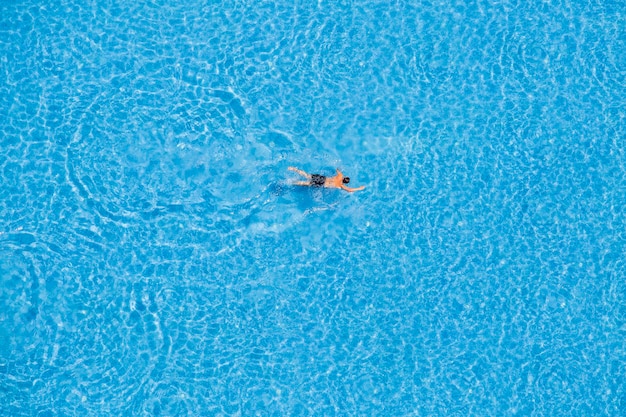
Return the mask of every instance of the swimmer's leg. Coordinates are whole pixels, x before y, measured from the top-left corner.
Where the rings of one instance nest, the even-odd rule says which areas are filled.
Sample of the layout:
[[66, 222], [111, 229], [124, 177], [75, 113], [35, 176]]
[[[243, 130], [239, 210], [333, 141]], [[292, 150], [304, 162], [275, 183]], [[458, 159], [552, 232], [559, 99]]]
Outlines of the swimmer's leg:
[[309, 186], [311, 185], [310, 182], [306, 181], [296, 181], [292, 183], [293, 185], [304, 186]]
[[[311, 179], [311, 175], [297, 168], [291, 166], [287, 168], [289, 169], [288, 170], [295, 172], [308, 179]], [[303, 184], [299, 184], [297, 185], [301, 185]], [[308, 183], [305, 184], [308, 185]]]

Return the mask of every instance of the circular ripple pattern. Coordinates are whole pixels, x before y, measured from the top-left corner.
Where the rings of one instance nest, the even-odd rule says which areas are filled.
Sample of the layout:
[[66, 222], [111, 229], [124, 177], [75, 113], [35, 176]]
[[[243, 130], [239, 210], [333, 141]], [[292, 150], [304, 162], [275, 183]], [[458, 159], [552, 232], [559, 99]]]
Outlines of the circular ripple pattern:
[[[64, 0], [48, 5], [28, 1], [2, 2], [0, 11], [0, 414], [15, 416], [98, 415], [416, 415], [618, 415], [625, 407], [626, 193], [624, 17], [614, 5], [577, 2], [432, 3], [326, 2], [172, 2], [168, 0], [125, 2]], [[328, 175], [338, 166], [366, 191], [353, 194], [293, 187], [289, 165]]]

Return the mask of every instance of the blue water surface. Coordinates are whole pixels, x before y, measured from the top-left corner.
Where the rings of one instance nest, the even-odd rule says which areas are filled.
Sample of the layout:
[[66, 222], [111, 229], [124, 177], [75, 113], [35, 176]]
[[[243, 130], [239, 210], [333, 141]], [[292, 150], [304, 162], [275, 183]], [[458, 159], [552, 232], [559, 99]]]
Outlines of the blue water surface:
[[[626, 4], [622, 1], [285, 1], [62, 0], [51, 2], [12, 0], [0, 2], [0, 416], [620, 416], [626, 408]], [[291, 166], [330, 176], [338, 167], [365, 191], [354, 193], [292, 186]]]

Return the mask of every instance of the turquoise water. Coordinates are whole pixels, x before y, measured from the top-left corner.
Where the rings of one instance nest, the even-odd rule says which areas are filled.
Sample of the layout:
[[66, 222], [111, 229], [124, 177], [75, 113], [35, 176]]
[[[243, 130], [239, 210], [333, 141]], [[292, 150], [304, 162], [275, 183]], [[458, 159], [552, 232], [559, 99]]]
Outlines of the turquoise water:
[[[379, 2], [371, 1], [269, 2], [79, 1], [3, 1], [0, 8], [0, 416], [215, 416], [219, 415], [324, 416], [619, 416], [626, 407], [626, 144], [626, 8], [624, 2]], [[290, 165], [328, 176], [338, 167], [364, 192], [294, 188]]]

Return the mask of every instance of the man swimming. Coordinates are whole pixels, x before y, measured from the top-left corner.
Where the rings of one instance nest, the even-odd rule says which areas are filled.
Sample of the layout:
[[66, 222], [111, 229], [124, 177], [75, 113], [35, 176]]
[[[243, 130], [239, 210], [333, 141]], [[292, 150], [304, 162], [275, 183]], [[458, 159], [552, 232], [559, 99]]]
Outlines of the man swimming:
[[295, 167], [288, 167], [288, 170], [295, 172], [308, 179], [308, 181], [298, 181], [294, 183], [294, 185], [333, 188], [340, 188], [349, 192], [353, 192], [362, 190], [366, 187], [362, 186], [356, 188], [350, 188], [344, 185], [350, 183], [350, 178], [343, 175], [339, 169], [336, 169], [337, 174], [332, 177], [328, 177], [317, 174], [309, 174]]

